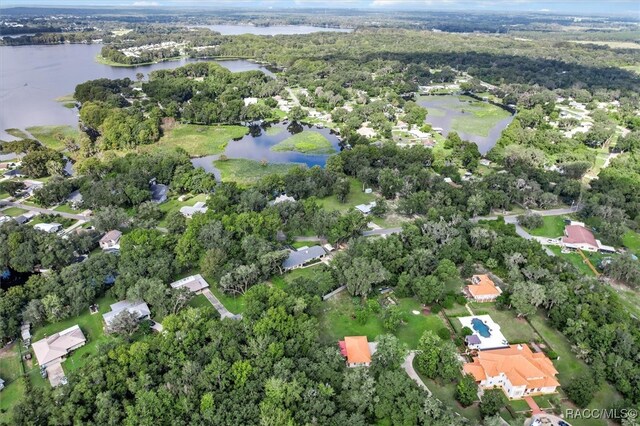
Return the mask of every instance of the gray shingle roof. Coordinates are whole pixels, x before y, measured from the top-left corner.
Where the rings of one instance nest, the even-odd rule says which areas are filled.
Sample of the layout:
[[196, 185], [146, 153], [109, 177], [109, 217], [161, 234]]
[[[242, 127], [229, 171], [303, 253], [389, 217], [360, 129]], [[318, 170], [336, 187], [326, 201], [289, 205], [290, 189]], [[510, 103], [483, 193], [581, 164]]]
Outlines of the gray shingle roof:
[[302, 265], [312, 260], [317, 259], [327, 254], [321, 246], [313, 246], [307, 248], [296, 251], [292, 251], [287, 259], [283, 263], [283, 267], [286, 269], [291, 268]]

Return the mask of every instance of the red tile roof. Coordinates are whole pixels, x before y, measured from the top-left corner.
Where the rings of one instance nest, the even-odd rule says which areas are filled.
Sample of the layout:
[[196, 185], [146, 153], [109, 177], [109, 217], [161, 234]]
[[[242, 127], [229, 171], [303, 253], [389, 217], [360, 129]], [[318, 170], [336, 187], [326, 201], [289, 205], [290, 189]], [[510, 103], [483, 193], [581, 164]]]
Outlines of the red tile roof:
[[571, 244], [588, 244], [598, 248], [598, 244], [594, 236], [591, 231], [584, 227], [579, 225], [569, 225], [565, 227], [565, 237], [563, 237], [563, 242]]

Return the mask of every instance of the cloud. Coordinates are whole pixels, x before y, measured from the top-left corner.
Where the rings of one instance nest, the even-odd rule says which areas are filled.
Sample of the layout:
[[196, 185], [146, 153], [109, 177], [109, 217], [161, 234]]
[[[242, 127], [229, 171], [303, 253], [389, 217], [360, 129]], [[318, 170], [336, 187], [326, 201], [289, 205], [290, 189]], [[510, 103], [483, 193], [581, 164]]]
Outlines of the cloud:
[[160, 4], [156, 1], [136, 1], [132, 3], [132, 6], [143, 7], [156, 6], [160, 6]]

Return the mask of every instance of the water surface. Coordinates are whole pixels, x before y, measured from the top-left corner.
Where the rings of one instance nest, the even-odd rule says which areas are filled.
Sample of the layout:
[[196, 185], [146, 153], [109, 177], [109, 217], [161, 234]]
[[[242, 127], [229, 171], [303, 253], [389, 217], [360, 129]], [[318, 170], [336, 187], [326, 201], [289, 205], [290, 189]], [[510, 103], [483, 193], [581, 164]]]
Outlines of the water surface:
[[[90, 80], [100, 78], [118, 79], [128, 77], [135, 81], [136, 73], [142, 72], [146, 75], [153, 70], [176, 68], [194, 60], [183, 59], [136, 67], [114, 67], [96, 63], [95, 58], [101, 49], [102, 45], [70, 44], [61, 45], [0, 46], [0, 139], [7, 140], [15, 139], [6, 133], [4, 129], [11, 128], [24, 129], [31, 126], [48, 125], [69, 125], [76, 126], [78, 121], [77, 110], [64, 107], [55, 99], [73, 93], [77, 84]], [[246, 60], [230, 60], [228, 61], [215, 61], [234, 72], [253, 70], [260, 70], [270, 75], [274, 75], [263, 66]]]
[[220, 33], [223, 35], [240, 35], [244, 34], [263, 35], [282, 35], [309, 34], [319, 32], [351, 32], [353, 29], [330, 28], [310, 26], [300, 25], [264, 26], [221, 24], [223, 25], [210, 25], [196, 26], [194, 27], [206, 28]]

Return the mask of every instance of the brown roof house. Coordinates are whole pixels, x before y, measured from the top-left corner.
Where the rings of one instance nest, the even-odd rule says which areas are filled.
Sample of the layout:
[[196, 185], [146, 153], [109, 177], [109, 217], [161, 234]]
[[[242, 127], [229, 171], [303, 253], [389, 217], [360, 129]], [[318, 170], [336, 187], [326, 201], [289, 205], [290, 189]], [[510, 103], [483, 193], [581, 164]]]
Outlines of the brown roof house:
[[178, 289], [181, 288], [187, 288], [191, 292], [197, 294], [201, 294], [203, 290], [209, 287], [209, 285], [206, 281], [200, 274], [196, 274], [179, 280], [174, 282], [170, 284], [172, 288]]
[[344, 340], [339, 342], [340, 353], [346, 358], [347, 366], [349, 367], [370, 366], [372, 353], [375, 353], [377, 347], [376, 343], [369, 343], [366, 336], [345, 336]]
[[62, 362], [69, 353], [82, 346], [86, 343], [86, 339], [82, 331], [77, 324], [69, 328], [33, 343], [32, 346], [39, 365], [42, 367], [47, 367], [54, 364]]
[[465, 287], [467, 292], [476, 302], [490, 302], [495, 300], [502, 292], [500, 288], [496, 286], [494, 282], [490, 279], [488, 275], [484, 274], [482, 275], [474, 275], [471, 280], [471, 284]]
[[585, 227], [584, 223], [578, 222], [571, 222], [571, 224], [565, 227], [565, 235], [562, 239], [562, 242], [565, 247], [571, 248], [579, 250], [584, 250], [594, 252], [615, 252], [615, 248], [610, 246], [603, 245], [599, 240], [597, 240], [591, 231]]

